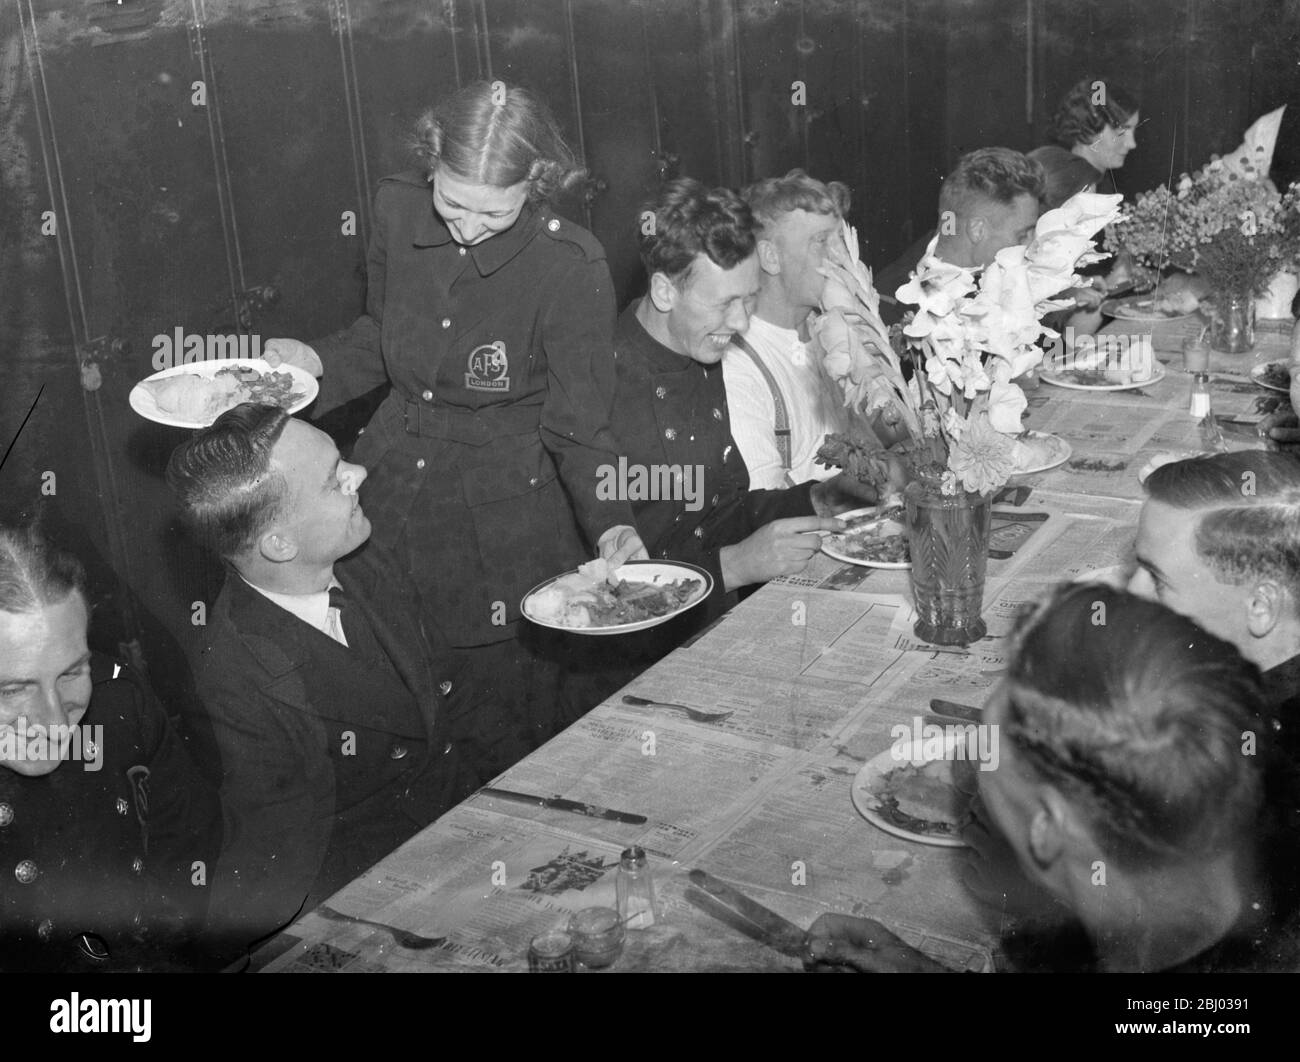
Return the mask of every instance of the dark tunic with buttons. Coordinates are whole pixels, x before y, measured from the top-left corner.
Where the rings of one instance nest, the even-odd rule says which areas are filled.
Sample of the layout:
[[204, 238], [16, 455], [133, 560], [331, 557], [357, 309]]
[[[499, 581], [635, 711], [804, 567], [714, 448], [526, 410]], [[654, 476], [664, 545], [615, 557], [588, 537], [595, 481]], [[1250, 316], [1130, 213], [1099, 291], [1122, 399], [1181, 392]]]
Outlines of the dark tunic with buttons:
[[613, 421], [621, 454], [626, 455], [626, 466], [646, 468], [697, 466], [695, 487], [700, 504], [693, 512], [683, 471], [683, 487], [668, 498], [631, 500], [640, 535], [652, 556], [686, 561], [707, 569], [714, 579], [714, 592], [700, 619], [714, 617], [736, 600], [723, 589], [719, 555], [722, 547], [738, 543], [767, 523], [780, 518], [814, 515], [809, 482], [783, 490], [749, 490], [749, 475], [732, 437], [721, 365], [706, 366], [655, 341], [636, 318], [637, 302], [620, 315], [615, 332], [617, 379]]
[[353, 457], [370, 471], [360, 493], [376, 540], [392, 549], [414, 578], [429, 611], [453, 646], [483, 645], [515, 638], [522, 596], [535, 585], [588, 559], [601, 532], [633, 520], [625, 502], [597, 498], [598, 468], [615, 460], [608, 418], [613, 386], [613, 288], [603, 250], [593, 236], [542, 206], [527, 205], [512, 228], [470, 248], [459, 247], [433, 208], [431, 188], [422, 174], [411, 172], [382, 180], [375, 202], [376, 223], [368, 260], [367, 312], [350, 329], [314, 344], [325, 366], [316, 415], [389, 382], [390, 392], [355, 448]]
[[[196, 769], [164, 711], [140, 681], [107, 657], [95, 654], [91, 664], [93, 695], [80, 727], [103, 727], [99, 770], [86, 770], [95, 760], [83, 744], [80, 760], [67, 760], [47, 776], [26, 777], [0, 765], [0, 970], [61, 972], [185, 968], [180, 944], [198, 930], [207, 901], [206, 887], [220, 842], [221, 817], [214, 790]], [[82, 729], [92, 740], [96, 731]]]
[[[474, 789], [479, 781], [462, 765], [455, 737], [475, 707], [460, 684], [460, 659], [422, 625], [417, 595], [392, 558], [372, 543], [334, 566], [349, 602], [342, 621], [347, 647], [268, 599], [231, 571], [209, 615], [204, 645], [195, 662], [196, 683], [207, 716], [192, 727], [208, 750], [203, 760], [219, 765], [226, 838], [212, 883], [210, 934], [232, 951], [272, 933], [326, 899]], [[364, 641], [347, 633], [360, 622], [368, 623], [377, 652], [369, 658], [356, 648]]]

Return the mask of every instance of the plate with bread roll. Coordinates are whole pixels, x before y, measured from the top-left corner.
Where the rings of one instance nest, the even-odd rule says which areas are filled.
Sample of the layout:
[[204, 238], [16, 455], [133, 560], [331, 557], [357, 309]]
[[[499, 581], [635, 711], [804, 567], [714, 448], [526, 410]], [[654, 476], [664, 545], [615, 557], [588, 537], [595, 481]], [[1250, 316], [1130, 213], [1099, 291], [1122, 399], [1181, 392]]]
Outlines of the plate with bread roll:
[[309, 405], [317, 396], [320, 384], [309, 373], [293, 365], [284, 364], [274, 368], [262, 359], [220, 359], [176, 366], [156, 373], [135, 385], [128, 397], [132, 409], [145, 418], [164, 425], [195, 429], [208, 427], [224, 412], [244, 402], [279, 405], [292, 415]]
[[938, 847], [965, 847], [960, 835], [977, 788], [977, 774], [981, 749], [976, 726], [950, 728], [929, 724], [924, 732], [898, 740], [859, 770], [853, 783], [852, 798], [855, 808], [869, 823], [894, 836]]

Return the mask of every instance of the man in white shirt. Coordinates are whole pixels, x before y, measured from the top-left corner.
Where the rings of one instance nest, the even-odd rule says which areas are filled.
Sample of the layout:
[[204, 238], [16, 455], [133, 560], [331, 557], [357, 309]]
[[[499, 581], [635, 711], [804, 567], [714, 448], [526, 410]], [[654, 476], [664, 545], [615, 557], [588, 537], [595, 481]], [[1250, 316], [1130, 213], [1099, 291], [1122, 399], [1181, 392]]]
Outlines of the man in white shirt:
[[827, 434], [845, 432], [847, 423], [842, 397], [809, 347], [808, 317], [819, 307], [824, 278], [818, 271], [826, 259], [828, 245], [840, 239], [841, 224], [849, 203], [849, 188], [838, 182], [824, 184], [796, 168], [783, 177], [757, 181], [743, 192], [757, 222], [760, 289], [748, 329], [725, 351], [723, 367], [732, 435], [745, 462], [753, 489], [779, 489], [812, 479], [827, 480], [838, 470], [815, 464], [816, 453]]

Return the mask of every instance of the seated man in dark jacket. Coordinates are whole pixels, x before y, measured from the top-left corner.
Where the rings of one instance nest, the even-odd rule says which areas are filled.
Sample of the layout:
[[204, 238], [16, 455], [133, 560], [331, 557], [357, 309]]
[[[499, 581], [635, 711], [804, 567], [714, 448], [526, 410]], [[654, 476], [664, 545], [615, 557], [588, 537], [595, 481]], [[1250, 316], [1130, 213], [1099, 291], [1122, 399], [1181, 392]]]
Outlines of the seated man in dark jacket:
[[210, 920], [213, 935], [242, 946], [274, 932], [339, 889], [470, 792], [478, 784], [455, 746], [457, 709], [466, 705], [455, 659], [422, 626], [412, 588], [386, 553], [366, 542], [371, 528], [356, 495], [366, 470], [343, 461], [328, 435], [274, 407], [244, 404], [176, 449], [166, 474], [190, 530], [229, 563], [230, 571], [210, 614], [194, 670], [219, 768], [227, 835], [213, 881]]
[[[622, 312], [615, 330], [616, 394], [611, 420], [626, 466], [628, 493], [642, 539], [651, 556], [684, 560], [706, 568], [714, 578], [714, 597], [704, 615], [717, 615], [738, 589], [802, 570], [821, 545], [817, 532], [839, 527], [833, 515], [875, 500], [874, 491], [844, 475], [819, 483], [809, 481], [784, 490], [750, 490], [747, 469], [732, 439], [721, 361], [734, 333], [746, 330], [759, 287], [756, 227], [750, 208], [736, 193], [683, 178], [667, 185], [654, 205], [654, 225], [641, 238], [641, 251], [649, 281], [649, 293]], [[659, 489], [635, 490], [637, 477]]]
[[0, 868], [0, 971], [76, 972], [186, 969], [199, 963], [190, 946], [202, 923], [210, 871], [220, 843], [221, 815], [215, 792], [195, 769], [165, 712], [142, 683], [126, 669], [87, 647], [88, 610], [82, 564], [32, 531], [0, 528]]

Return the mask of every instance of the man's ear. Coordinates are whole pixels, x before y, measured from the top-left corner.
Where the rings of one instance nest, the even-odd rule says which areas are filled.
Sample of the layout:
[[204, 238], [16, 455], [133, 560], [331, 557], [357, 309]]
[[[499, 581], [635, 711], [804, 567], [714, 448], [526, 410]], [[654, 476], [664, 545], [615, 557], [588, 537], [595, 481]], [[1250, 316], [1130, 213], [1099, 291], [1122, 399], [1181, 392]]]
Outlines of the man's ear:
[[973, 215], [966, 220], [965, 225], [966, 235], [971, 245], [977, 245], [983, 242], [988, 232], [988, 220], [982, 215]]
[[1281, 620], [1288, 603], [1287, 592], [1275, 581], [1266, 579], [1255, 584], [1247, 601], [1247, 628], [1252, 637], [1263, 638], [1273, 631]]
[[760, 266], [763, 272], [769, 275], [778, 275], [781, 271], [781, 257], [779, 249], [771, 240], [761, 239], [757, 243], [757, 247]]
[[258, 541], [258, 550], [262, 557], [274, 563], [283, 563], [291, 561], [297, 556], [298, 546], [293, 536], [286, 533], [281, 529], [273, 529], [263, 534]]
[[675, 284], [664, 273], [655, 271], [650, 278], [649, 293], [651, 301], [655, 309], [661, 313], [669, 313], [673, 309], [680, 294]]
[[1035, 865], [1042, 873], [1047, 873], [1064, 854], [1070, 826], [1071, 813], [1065, 801], [1053, 787], [1043, 787], [1039, 792], [1030, 818], [1027, 850]]

